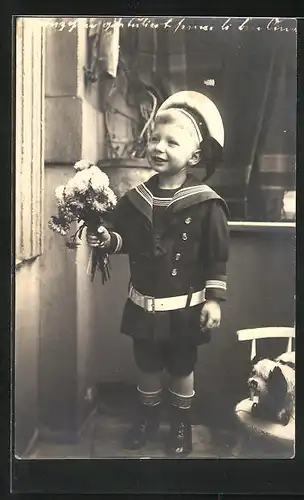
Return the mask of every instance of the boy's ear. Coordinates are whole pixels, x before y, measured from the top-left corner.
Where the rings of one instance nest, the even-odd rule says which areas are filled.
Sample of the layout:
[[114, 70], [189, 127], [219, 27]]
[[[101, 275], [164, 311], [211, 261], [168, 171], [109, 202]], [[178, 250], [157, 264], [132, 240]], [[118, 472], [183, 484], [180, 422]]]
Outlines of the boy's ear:
[[189, 160], [189, 164], [190, 166], [194, 166], [200, 161], [201, 157], [201, 150], [199, 149], [197, 149], [192, 155], [190, 159]]

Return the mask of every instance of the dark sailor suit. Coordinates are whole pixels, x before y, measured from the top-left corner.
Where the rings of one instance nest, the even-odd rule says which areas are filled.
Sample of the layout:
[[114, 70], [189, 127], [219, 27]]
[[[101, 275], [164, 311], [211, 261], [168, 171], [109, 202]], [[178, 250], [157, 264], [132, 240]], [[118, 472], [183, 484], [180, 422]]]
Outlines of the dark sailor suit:
[[[227, 219], [228, 211], [225, 201], [207, 185], [203, 184], [189, 173], [185, 182], [167, 202], [158, 197], [158, 175], [154, 175], [146, 182], [129, 191], [120, 199], [114, 212], [109, 253], [128, 253], [131, 279], [128, 298], [125, 305], [122, 319], [121, 332], [136, 339], [166, 339], [169, 335], [174, 342], [193, 346], [208, 342], [210, 338], [209, 331], [202, 331], [200, 324], [200, 313], [205, 299], [226, 300], [226, 267], [229, 251], [229, 237]], [[163, 205], [161, 216], [156, 223], [155, 216], [157, 205]], [[165, 299], [162, 307], [161, 297]]]

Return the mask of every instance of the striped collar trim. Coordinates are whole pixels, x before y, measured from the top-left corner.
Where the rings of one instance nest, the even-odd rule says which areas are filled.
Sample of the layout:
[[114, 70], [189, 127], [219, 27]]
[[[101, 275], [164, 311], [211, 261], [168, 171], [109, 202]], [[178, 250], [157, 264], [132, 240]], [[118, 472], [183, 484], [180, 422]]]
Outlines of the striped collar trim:
[[144, 183], [143, 183], [138, 186], [135, 189], [140, 196], [152, 207], [153, 205], [153, 196], [151, 192]]
[[172, 198], [166, 198], [154, 197], [152, 193], [144, 182], [127, 193], [130, 199], [135, 205], [135, 206], [147, 216], [150, 221], [152, 220], [152, 215], [153, 205], [164, 206], [168, 210], [173, 209], [174, 212], [193, 204], [216, 198], [222, 200], [227, 210], [226, 204], [216, 192], [207, 185], [202, 184], [198, 184], [181, 188], [176, 192]]
[[176, 192], [168, 206], [172, 206], [175, 203], [189, 197], [194, 196], [198, 194], [207, 194], [205, 193], [211, 194], [215, 193], [209, 186], [205, 185], [196, 185], [198, 186], [194, 186], [183, 188], [182, 188]]
[[169, 198], [155, 197], [152, 193], [148, 188], [145, 183], [141, 183], [143, 184], [138, 185], [135, 189], [140, 196], [152, 207], [154, 200], [170, 202], [172, 204], [177, 201], [193, 195], [204, 193], [215, 193], [209, 186], [205, 185], [200, 185], [191, 186], [179, 189], [173, 196], [174, 197]]
[[167, 207], [170, 203], [172, 200], [172, 198], [167, 198], [153, 197], [153, 206], [158, 206]]

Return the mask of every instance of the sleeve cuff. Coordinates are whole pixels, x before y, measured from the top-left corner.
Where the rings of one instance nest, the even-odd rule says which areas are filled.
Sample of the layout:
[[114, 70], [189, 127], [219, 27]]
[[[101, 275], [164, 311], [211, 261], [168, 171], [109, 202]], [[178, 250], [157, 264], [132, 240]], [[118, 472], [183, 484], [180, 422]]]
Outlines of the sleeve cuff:
[[226, 277], [223, 276], [212, 279], [210, 279], [206, 280], [205, 285], [205, 296], [206, 300], [226, 300], [227, 290], [227, 284]]
[[116, 253], [120, 251], [122, 247], [123, 241], [121, 235], [119, 233], [113, 232], [112, 234], [115, 238], [116, 236], [116, 245], [114, 249], [113, 253]]
[[119, 233], [117, 233], [113, 231], [111, 231], [111, 239], [110, 244], [108, 248], [109, 253], [113, 254], [117, 253], [121, 250], [123, 241], [122, 238]]

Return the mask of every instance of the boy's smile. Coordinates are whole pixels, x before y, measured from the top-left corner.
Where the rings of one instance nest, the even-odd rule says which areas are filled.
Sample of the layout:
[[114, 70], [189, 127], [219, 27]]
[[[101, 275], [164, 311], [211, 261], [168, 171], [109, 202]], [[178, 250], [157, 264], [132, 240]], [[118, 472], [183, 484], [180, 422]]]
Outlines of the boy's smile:
[[159, 173], [173, 175], [178, 173], [189, 165], [194, 165], [199, 160], [199, 143], [194, 129], [188, 119], [176, 110], [172, 110], [169, 112], [163, 112], [167, 118], [166, 120], [157, 120], [147, 148], [147, 158], [152, 168]]

